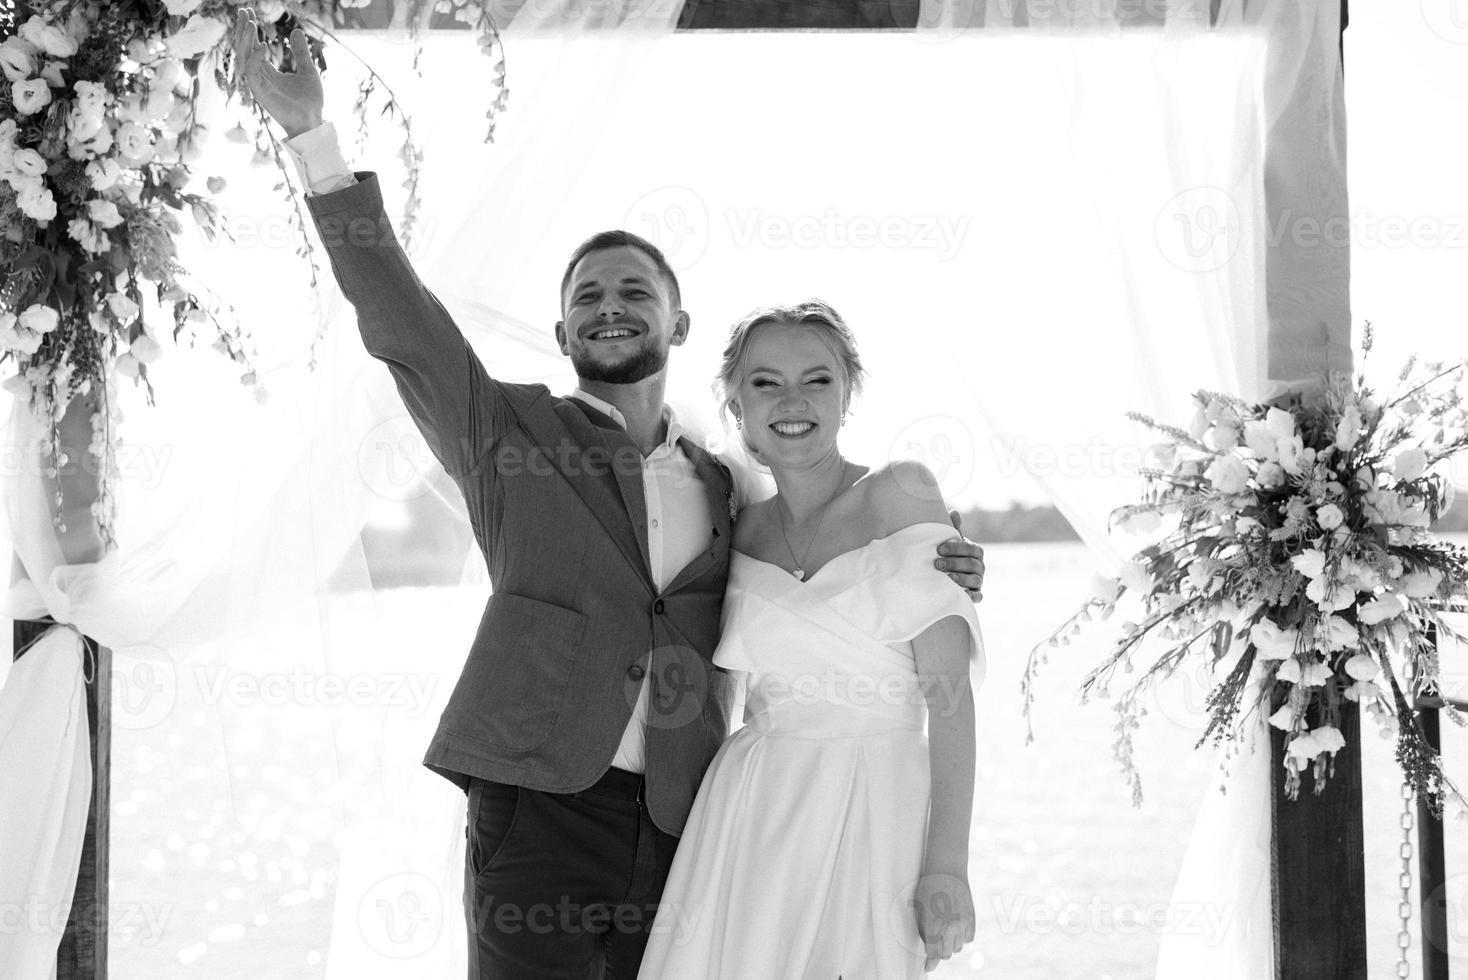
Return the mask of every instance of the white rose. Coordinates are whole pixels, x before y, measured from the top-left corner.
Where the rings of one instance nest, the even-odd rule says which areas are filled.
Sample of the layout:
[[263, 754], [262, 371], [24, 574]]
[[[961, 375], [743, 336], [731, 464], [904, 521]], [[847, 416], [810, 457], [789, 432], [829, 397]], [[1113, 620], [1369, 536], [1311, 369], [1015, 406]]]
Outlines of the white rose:
[[32, 304], [19, 314], [18, 321], [21, 326], [42, 334], [52, 331], [59, 325], [59, 312], [54, 308], [40, 304]]
[[165, 0], [165, 5], [170, 15], [177, 16], [186, 16], [192, 13], [200, 4], [203, 0]]
[[1342, 617], [1335, 615], [1330, 615], [1327, 620], [1323, 632], [1323, 639], [1326, 648], [1331, 651], [1349, 648], [1358, 645], [1360, 641], [1359, 633], [1353, 625]]
[[58, 61], [48, 61], [38, 75], [47, 82], [50, 87], [64, 90], [65, 82], [62, 72], [65, 63]]
[[1278, 440], [1286, 440], [1296, 436], [1295, 419], [1291, 412], [1273, 406], [1267, 412], [1265, 422], [1268, 431]]
[[1293, 436], [1286, 438], [1282, 438], [1277, 441], [1278, 461], [1286, 472], [1295, 475], [1301, 475], [1313, 461], [1313, 455], [1304, 449], [1302, 437], [1298, 436]]
[[1358, 615], [1360, 622], [1365, 625], [1376, 625], [1398, 616], [1407, 610], [1407, 602], [1398, 594], [1389, 592], [1361, 606]]
[[1342, 451], [1348, 451], [1356, 445], [1360, 437], [1362, 425], [1362, 416], [1354, 404], [1346, 407], [1336, 429], [1335, 438], [1335, 445]]
[[131, 298], [124, 294], [113, 292], [107, 298], [108, 305], [119, 321], [124, 324], [129, 324], [136, 318], [139, 312], [139, 307]]
[[1327, 664], [1313, 659], [1303, 666], [1300, 683], [1309, 687], [1322, 686], [1330, 679], [1331, 672]]
[[[10, 326], [0, 325], [0, 350], [14, 351], [25, 356], [33, 355], [38, 349], [42, 340], [41, 336], [20, 326], [14, 322], [14, 318], [10, 317]], [[6, 322], [0, 319], [0, 324]]]
[[15, 82], [30, 78], [36, 71], [36, 48], [20, 36], [11, 36], [0, 43], [0, 70], [4, 70], [7, 80]]
[[1324, 576], [1311, 580], [1306, 589], [1306, 596], [1324, 612], [1333, 612], [1349, 608], [1355, 604], [1355, 591], [1335, 582]]
[[1425, 473], [1427, 466], [1427, 455], [1421, 448], [1414, 448], [1403, 451], [1396, 457], [1393, 466], [1394, 473], [1400, 480], [1407, 481], [1417, 480]]
[[1206, 473], [1207, 478], [1217, 490], [1223, 493], [1237, 493], [1246, 490], [1249, 470], [1243, 460], [1231, 454], [1227, 454], [1217, 458], [1209, 467]]
[[13, 165], [18, 172], [24, 175], [32, 177], [39, 177], [45, 174], [47, 170], [47, 164], [45, 160], [36, 150], [29, 148], [24, 148], [15, 151], [12, 158]]
[[1265, 423], [1257, 420], [1252, 420], [1245, 423], [1244, 428], [1244, 440], [1249, 449], [1261, 460], [1278, 460], [1277, 440], [1269, 431]]
[[17, 113], [21, 115], [30, 115], [40, 110], [51, 102], [50, 85], [43, 79], [36, 78], [12, 83], [12, 99]]
[[1322, 530], [1332, 530], [1341, 525], [1344, 519], [1344, 515], [1340, 508], [1333, 504], [1325, 504], [1317, 509], [1316, 516], [1317, 522]]
[[38, 179], [33, 183], [27, 185], [17, 193], [17, 205], [22, 212], [38, 222], [48, 222], [56, 216], [58, 206], [50, 190]]
[[1227, 423], [1220, 422], [1214, 426], [1210, 433], [1208, 441], [1212, 448], [1221, 452], [1226, 452], [1239, 445], [1239, 432], [1237, 428]]
[[150, 364], [162, 357], [163, 347], [152, 337], [143, 332], [131, 344], [129, 349], [131, 354], [142, 364]]
[[77, 80], [73, 86], [76, 96], [76, 105], [88, 112], [101, 112], [111, 100], [111, 95], [104, 84], [85, 80]]
[[188, 58], [202, 54], [217, 45], [225, 33], [225, 24], [218, 19], [194, 13], [183, 27], [164, 40], [170, 57]]
[[73, 139], [68, 145], [68, 155], [75, 160], [80, 160], [100, 156], [108, 152], [112, 146], [113, 142], [111, 131], [104, 125], [99, 127], [91, 137], [79, 140]]
[[85, 172], [95, 190], [102, 191], [108, 190], [115, 186], [123, 171], [117, 161], [111, 158], [94, 160], [88, 164]]
[[1282, 629], [1271, 620], [1265, 619], [1255, 624], [1250, 630], [1249, 641], [1255, 648], [1259, 657], [1265, 660], [1285, 660], [1293, 656], [1298, 640], [1298, 631], [1293, 629]]
[[1290, 560], [1293, 567], [1307, 578], [1313, 580], [1323, 575], [1326, 557], [1323, 551], [1312, 548], [1292, 557]]
[[87, 201], [88, 217], [102, 228], [110, 229], [122, 224], [125, 220], [113, 202], [103, 199], [92, 199]]
[[1348, 659], [1344, 665], [1344, 670], [1353, 680], [1360, 681], [1370, 680], [1380, 672], [1380, 666], [1373, 657], [1365, 653], [1357, 653]]
[[1404, 595], [1411, 598], [1426, 598], [1435, 595], [1443, 578], [1443, 574], [1438, 568], [1429, 568], [1402, 576], [1399, 583], [1399, 588]]
[[1268, 461], [1261, 464], [1257, 477], [1260, 487], [1267, 489], [1274, 489], [1283, 485], [1286, 481], [1286, 475], [1284, 469], [1278, 462]]
[[104, 231], [98, 228], [85, 218], [78, 217], [71, 220], [68, 224], [68, 234], [81, 245], [83, 249], [93, 254], [98, 254], [108, 251], [111, 246], [110, 240]]
[[136, 123], [126, 123], [117, 130], [116, 140], [120, 153], [135, 165], [145, 164], [152, 158], [154, 150], [151, 131]]
[[34, 15], [18, 29], [18, 35], [49, 55], [58, 58], [69, 58], [77, 52], [78, 44], [68, 33], [59, 26], [50, 23], [40, 15]]
[[1339, 730], [1332, 726], [1322, 726], [1307, 734], [1297, 736], [1291, 740], [1287, 750], [1287, 756], [1296, 769], [1302, 771], [1309, 766], [1316, 756], [1327, 753], [1333, 754], [1345, 745], [1344, 739]]

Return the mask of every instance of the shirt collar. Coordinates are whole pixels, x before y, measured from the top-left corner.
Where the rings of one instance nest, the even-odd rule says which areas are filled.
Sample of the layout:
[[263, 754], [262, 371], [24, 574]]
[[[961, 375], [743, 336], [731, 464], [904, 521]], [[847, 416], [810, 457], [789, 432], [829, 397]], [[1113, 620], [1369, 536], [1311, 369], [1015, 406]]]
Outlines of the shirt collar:
[[[570, 396], [605, 414], [625, 430], [626, 426], [625, 416], [616, 407], [579, 387], [577, 387]], [[665, 404], [662, 413], [662, 418], [666, 426], [666, 437], [664, 445], [673, 449], [685, 433], [672, 408]]]

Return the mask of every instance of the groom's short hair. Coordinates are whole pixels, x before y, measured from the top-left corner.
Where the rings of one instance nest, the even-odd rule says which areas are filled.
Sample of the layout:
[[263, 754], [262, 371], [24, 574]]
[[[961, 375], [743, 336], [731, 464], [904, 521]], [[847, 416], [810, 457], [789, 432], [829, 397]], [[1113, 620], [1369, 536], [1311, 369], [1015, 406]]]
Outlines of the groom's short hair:
[[566, 291], [569, 286], [575, 266], [588, 254], [594, 251], [625, 247], [638, 249], [648, 256], [669, 287], [674, 312], [681, 310], [681, 291], [675, 274], [662, 252], [651, 242], [633, 233], [622, 230], [606, 230], [593, 235], [581, 243], [573, 253], [566, 267], [561, 284], [562, 305], [564, 309]]

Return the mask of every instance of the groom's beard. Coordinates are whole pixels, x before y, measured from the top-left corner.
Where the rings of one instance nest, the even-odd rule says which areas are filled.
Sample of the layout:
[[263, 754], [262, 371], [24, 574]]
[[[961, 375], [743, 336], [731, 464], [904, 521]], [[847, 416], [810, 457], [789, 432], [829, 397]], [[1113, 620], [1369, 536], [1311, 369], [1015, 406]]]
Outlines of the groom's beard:
[[597, 360], [584, 348], [572, 354], [572, 363], [578, 377], [585, 380], [614, 384], [630, 384], [638, 382], [659, 372], [667, 365], [668, 353], [666, 349], [660, 350], [650, 343], [620, 361], [608, 364]]

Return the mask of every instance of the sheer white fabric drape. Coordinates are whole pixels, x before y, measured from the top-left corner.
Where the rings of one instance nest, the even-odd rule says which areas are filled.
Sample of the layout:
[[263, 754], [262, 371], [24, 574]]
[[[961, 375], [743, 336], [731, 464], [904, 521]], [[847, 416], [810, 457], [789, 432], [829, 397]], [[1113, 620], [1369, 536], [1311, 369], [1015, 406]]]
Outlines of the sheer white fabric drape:
[[[1121, 419], [1131, 409], [1177, 425], [1192, 417], [1189, 394], [1200, 388], [1262, 399], [1350, 364], [1345, 251], [1297, 236], [1306, 221], [1337, 229], [1347, 215], [1339, 3], [1282, 1], [1223, 2], [1215, 20], [1208, 3], [1182, 0], [1167, 4], [1055, 3], [1048, 0], [933, 0], [922, 7], [922, 31], [965, 39], [1034, 32], [1104, 35], [1123, 45], [1129, 31], [1160, 31], [1165, 43], [1153, 51], [1134, 92], [1145, 92], [1156, 113], [1135, 131], [1119, 131], [1084, 63], [1091, 46], [1076, 46], [1074, 113], [1070, 121], [1077, 151], [1076, 179], [1091, 192], [1096, 219], [1110, 223], [1117, 245], [1106, 257], [1130, 315], [1095, 349], [1052, 363], [1053, 376], [1039, 390], [1000, 370], [986, 377], [986, 408], [1034, 405], [1058, 389], [1085, 412], [990, 414], [994, 426], [1012, 440], [1092, 440], [1116, 453], [1139, 437]], [[1270, 892], [1271, 772], [1266, 724], [1256, 715], [1252, 742], [1219, 768], [1204, 800], [1172, 896], [1173, 913], [1181, 919], [1202, 910], [1226, 925], [1221, 933], [1170, 929], [1162, 937], [1156, 976], [1161, 980], [1240, 980], [1273, 975], [1272, 897]], [[1032, 472], [1091, 546], [1114, 563], [1122, 556], [1105, 529], [1109, 510], [1137, 496], [1121, 465], [1073, 472]], [[1151, 184], [1126, 178], [1149, 162], [1159, 167]], [[1148, 138], [1156, 141], [1151, 161], [1143, 153]]]
[[[943, 470], [959, 501], [973, 490], [989, 431], [1040, 481], [1104, 559], [1118, 554], [1104, 534], [1106, 512], [1132, 495], [1141, 440], [1122, 418], [1132, 408], [1175, 420], [1196, 386], [1255, 393], [1262, 384], [1262, 143], [1273, 98], [1300, 85], [1273, 55], [1328, 33], [1322, 4], [1250, 4], [1250, 18], [1215, 29], [1188, 19], [1127, 31], [1101, 16], [1063, 30], [973, 29], [926, 9], [917, 35], [773, 38], [775, 71], [750, 69], [730, 36], [668, 39], [680, 5], [591, 5], [601, 22], [571, 5], [527, 3], [506, 31], [512, 97], [495, 145], [482, 146], [481, 92], [490, 68], [465, 37], [430, 36], [421, 80], [410, 71], [411, 45], [401, 34], [347, 34], [345, 43], [383, 71], [417, 119], [426, 159], [417, 268], [451, 308], [496, 376], [568, 389], [573, 381], [550, 337], [561, 264], [582, 236], [621, 225], [660, 241], [679, 271], [695, 337], [675, 355], [670, 397], [693, 426], [720, 436], [707, 395], [724, 325], [752, 306], [816, 293], [836, 303], [854, 324], [874, 379], [850, 426], [866, 461], [915, 450]], [[458, 586], [391, 588], [362, 542], [416, 508], [412, 534], [465, 542], [463, 508], [412, 432], [385, 369], [363, 353], [351, 313], [327, 281], [313, 307], [272, 172], [251, 169], [222, 137], [232, 111], [215, 103], [216, 141], [200, 171], [230, 178], [237, 245], [192, 243], [182, 258], [235, 305], [259, 343], [264, 405], [212, 353], [175, 351], [156, 366], [157, 408], [123, 384], [125, 463], [119, 551], [93, 566], [62, 566], [49, 536], [41, 478], [13, 466], [4, 490], [27, 580], [11, 594], [11, 616], [49, 611], [115, 650], [117, 751], [146, 755], [159, 784], [134, 790], [114, 819], [115, 903], [147, 912], [184, 904], [204, 906], [203, 921], [157, 955], [135, 934], [114, 936], [114, 959], [246, 977], [307, 929], [328, 977], [456, 975], [462, 971], [463, 795], [418, 762], [458, 671], [488, 588], [476, 549], [436, 557], [461, 571]], [[31, 723], [74, 701], [82, 665], [68, 634], [52, 634], [66, 655], [13, 668], [0, 707]], [[329, 106], [355, 166], [396, 179], [391, 131], [351, 145], [355, 65], [339, 50], [327, 75]], [[905, 246], [885, 250], [857, 241], [854, 219], [907, 218]], [[0, 743], [6, 785], [42, 786], [42, 758]], [[179, 847], [120, 839], [147, 816], [182, 829]], [[6, 431], [12, 459], [27, 459], [37, 433], [22, 411]], [[343, 706], [299, 679], [364, 684], [366, 696]], [[269, 911], [230, 917], [230, 889], [270, 894]], [[69, 855], [57, 848], [51, 885], [25, 885], [65, 902]], [[790, 242], [803, 217], [834, 214], [813, 245]], [[225, 813], [191, 815], [191, 792], [231, 800]], [[928, 217], [965, 232], [926, 252]], [[47, 804], [72, 815], [85, 790], [70, 783]], [[328, 324], [313, 373], [304, 367], [319, 318]], [[701, 71], [739, 79], [739, 86], [695, 84]], [[259, 693], [278, 680], [289, 692], [280, 705]], [[880, 142], [889, 169], [871, 169]], [[1288, 71], [1320, 70], [1304, 57]]]

